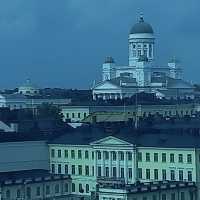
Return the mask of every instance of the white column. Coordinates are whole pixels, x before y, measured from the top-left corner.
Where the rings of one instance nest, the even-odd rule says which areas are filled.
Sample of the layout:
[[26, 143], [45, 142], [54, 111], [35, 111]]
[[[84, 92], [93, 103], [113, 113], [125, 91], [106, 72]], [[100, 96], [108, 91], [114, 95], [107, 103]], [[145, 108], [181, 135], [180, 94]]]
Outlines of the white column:
[[106, 95], [107, 94], [103, 93], [103, 100], [106, 100]]
[[118, 179], [120, 176], [120, 168], [119, 155], [119, 151], [116, 151], [116, 165], [117, 163], [116, 168], [116, 175]]
[[101, 176], [105, 176], [105, 164], [104, 151], [101, 151], [101, 156], [102, 154], [101, 159]]
[[125, 183], [129, 182], [126, 180], [128, 180], [128, 176], [127, 171], [128, 173], [127, 166], [127, 152], [126, 151], [122, 152], [124, 153], [124, 175]]
[[94, 177], [97, 177], [97, 151], [95, 149], [94, 154]]
[[135, 164], [135, 154], [133, 150], [132, 155], [132, 159], [131, 163], [133, 164], [131, 164], [132, 170], [132, 183], [135, 183], [136, 179], [136, 175]]
[[112, 151], [109, 151], [109, 177], [112, 177]]

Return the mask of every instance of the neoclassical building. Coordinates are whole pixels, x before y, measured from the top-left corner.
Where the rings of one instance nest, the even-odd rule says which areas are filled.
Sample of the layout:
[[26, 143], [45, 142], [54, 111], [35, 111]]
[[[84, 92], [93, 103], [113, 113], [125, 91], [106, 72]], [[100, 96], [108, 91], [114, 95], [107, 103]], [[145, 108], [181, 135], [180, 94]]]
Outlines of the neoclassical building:
[[[114, 187], [114, 182], [120, 180], [122, 185], [118, 188], [106, 188], [101, 188], [100, 195], [100, 200], [116, 200], [137, 199], [137, 200], [152, 199], [153, 192], [144, 190], [142, 194], [139, 190], [134, 193], [130, 194], [130, 198], [125, 197], [128, 193], [123, 186], [135, 188], [139, 182], [141, 187], [146, 187], [145, 184], [158, 184], [153, 186], [160, 187], [160, 184], [163, 185], [155, 194], [157, 200], [172, 200], [166, 195], [175, 193], [176, 198], [173, 200], [178, 200], [177, 195], [179, 195], [179, 184], [185, 183], [186, 184], [194, 183], [197, 187], [198, 193], [194, 190], [194, 195], [199, 194], [199, 173], [200, 145], [195, 135], [189, 134], [182, 134], [166, 132], [160, 133], [150, 133], [150, 131], [145, 133], [135, 134], [132, 129], [124, 127], [120, 130], [112, 132], [109, 128], [105, 129], [100, 126], [84, 126], [66, 134], [49, 142], [50, 169], [53, 174], [70, 174], [72, 178], [72, 194], [77, 195], [84, 195], [85, 199], [89, 199], [92, 194], [96, 192], [96, 186], [103, 180], [107, 183], [106, 179], [112, 181], [112, 186]], [[190, 189], [184, 184], [183, 187], [184, 197], [179, 200], [193, 200], [196, 198], [187, 198]], [[176, 186], [172, 186], [173, 191], [166, 190], [171, 184]], [[119, 189], [123, 195], [117, 197], [118, 189]], [[162, 190], [163, 198], [157, 197]]]
[[153, 29], [150, 24], [145, 22], [143, 16], [140, 16], [139, 21], [131, 29], [128, 37], [129, 55], [128, 62], [128, 66], [118, 66], [112, 57], [107, 57], [104, 62], [102, 68], [102, 79], [99, 83], [95, 83], [93, 87], [93, 99], [101, 98], [106, 99], [113, 99], [129, 97], [138, 92], [147, 92], [154, 93], [158, 95], [158, 97], [169, 97], [178, 96], [185, 97], [190, 96], [193, 91], [193, 86], [189, 83], [183, 80], [183, 72], [182, 68], [180, 64], [175, 58], [171, 59], [167, 65], [163, 67], [155, 65], [155, 37]]

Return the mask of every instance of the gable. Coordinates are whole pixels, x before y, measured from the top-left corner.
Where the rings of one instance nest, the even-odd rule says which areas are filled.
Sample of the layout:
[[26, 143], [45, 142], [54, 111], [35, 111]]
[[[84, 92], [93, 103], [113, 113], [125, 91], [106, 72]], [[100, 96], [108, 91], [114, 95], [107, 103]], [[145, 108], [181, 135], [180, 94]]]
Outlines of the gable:
[[110, 145], [108, 146], [113, 145], [111, 146], [116, 145], [128, 145], [128, 146], [132, 145], [132, 144], [118, 138], [111, 136], [107, 136], [109, 137], [106, 137], [102, 139], [92, 142], [91, 145]]
[[106, 89], [120, 89], [120, 87], [109, 82], [103, 82], [103, 83], [98, 85], [94, 88], [95, 90]]

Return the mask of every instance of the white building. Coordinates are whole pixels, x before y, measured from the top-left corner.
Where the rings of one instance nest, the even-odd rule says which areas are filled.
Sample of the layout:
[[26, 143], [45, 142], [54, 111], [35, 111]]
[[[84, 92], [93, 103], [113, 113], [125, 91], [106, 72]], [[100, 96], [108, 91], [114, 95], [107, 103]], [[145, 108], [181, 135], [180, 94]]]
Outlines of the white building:
[[153, 29], [150, 24], [145, 22], [142, 16], [141, 16], [138, 23], [137, 23], [131, 28], [128, 39], [129, 43], [129, 53], [128, 66], [117, 66], [113, 58], [111, 57], [107, 57], [102, 67], [102, 81], [99, 83], [94, 85], [93, 90], [93, 99], [101, 98], [106, 99], [113, 99], [129, 97], [137, 92], [146, 91], [144, 92], [156, 93], [157, 89], [164, 90], [168, 90], [170, 91], [176, 89], [187, 92], [193, 92], [193, 86], [189, 83], [182, 80], [183, 76], [182, 68], [179, 62], [175, 59], [170, 60], [167, 66], [163, 67], [155, 65], [155, 37]]
[[31, 96], [39, 95], [39, 87], [38, 87], [32, 83], [30, 79], [27, 79], [25, 83], [21, 86], [18, 88], [18, 93], [21, 94]]
[[126, 131], [127, 130], [113, 132], [109, 129], [106, 131], [102, 128], [83, 127], [69, 133], [49, 143], [49, 147], [51, 171], [52, 173], [65, 174], [70, 174], [72, 178], [72, 183], [73, 187], [72, 192], [74, 194], [81, 194], [82, 188], [84, 191], [83, 195], [88, 196], [95, 190], [99, 178], [108, 178], [121, 179], [128, 185], [136, 183], [138, 181], [143, 182], [166, 181], [195, 182], [198, 187], [200, 179], [199, 173], [200, 165], [199, 163], [200, 153], [199, 149], [200, 145], [197, 141], [196, 136], [187, 134], [180, 135], [167, 133], [163, 134], [148, 133], [134, 134], [132, 130]]
[[28, 96], [23, 94], [0, 94], [0, 108], [7, 107], [11, 109], [11, 110], [15, 109], [32, 108], [36, 108], [41, 105], [45, 103], [54, 105], [60, 107], [58, 106], [63, 106], [68, 104], [71, 103], [71, 99], [66, 99], [44, 98], [40, 98], [42, 97], [35, 98], [37, 97], [32, 98], [32, 96]]

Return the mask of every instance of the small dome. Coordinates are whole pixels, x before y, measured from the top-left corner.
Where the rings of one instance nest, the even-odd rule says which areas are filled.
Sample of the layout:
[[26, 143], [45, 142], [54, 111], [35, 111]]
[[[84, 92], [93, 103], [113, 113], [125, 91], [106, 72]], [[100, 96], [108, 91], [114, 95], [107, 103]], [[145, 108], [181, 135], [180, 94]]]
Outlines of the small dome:
[[148, 62], [148, 57], [145, 55], [141, 55], [138, 60], [140, 62]]
[[141, 15], [139, 22], [137, 23], [131, 28], [130, 33], [131, 34], [146, 33], [154, 34], [152, 33], [154, 33], [153, 29], [151, 25], [145, 22], [144, 21], [143, 17]]
[[104, 63], [115, 63], [114, 59], [110, 56], [108, 56], [107, 58], [106, 56]]

